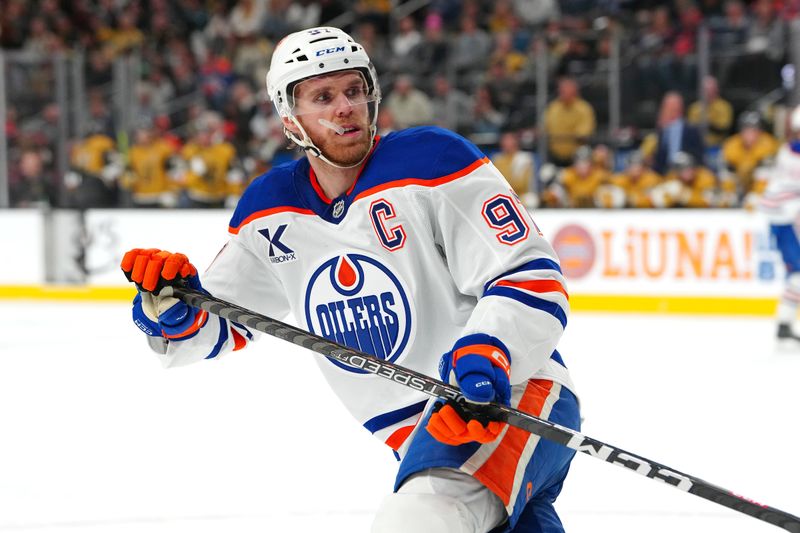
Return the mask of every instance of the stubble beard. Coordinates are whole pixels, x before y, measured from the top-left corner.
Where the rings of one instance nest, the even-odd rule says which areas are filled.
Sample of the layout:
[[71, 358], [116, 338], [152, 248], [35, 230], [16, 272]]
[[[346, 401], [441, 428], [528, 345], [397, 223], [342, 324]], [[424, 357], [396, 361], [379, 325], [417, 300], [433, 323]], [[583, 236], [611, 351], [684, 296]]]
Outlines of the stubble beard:
[[341, 139], [337, 137], [330, 138], [326, 137], [318, 140], [312, 138], [312, 140], [326, 158], [336, 164], [345, 167], [353, 166], [361, 162], [367, 154], [370, 148], [370, 142], [368, 130], [362, 128], [362, 135], [356, 140]]

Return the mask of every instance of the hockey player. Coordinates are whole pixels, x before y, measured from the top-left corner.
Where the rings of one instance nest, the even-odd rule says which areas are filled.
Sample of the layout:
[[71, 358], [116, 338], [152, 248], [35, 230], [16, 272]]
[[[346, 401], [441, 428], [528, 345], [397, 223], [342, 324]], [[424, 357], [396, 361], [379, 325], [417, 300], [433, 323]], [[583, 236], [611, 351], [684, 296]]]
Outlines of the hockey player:
[[786, 267], [786, 279], [784, 289], [780, 299], [777, 311], [778, 326], [777, 335], [778, 339], [800, 341], [800, 336], [793, 331], [792, 324], [795, 320], [800, 299], [800, 243], [795, 225], [800, 209], [800, 107], [796, 107], [790, 114], [790, 123], [791, 137], [779, 150], [773, 167], [767, 172], [768, 178], [766, 189], [758, 204], [759, 208], [768, 218], [770, 225], [770, 231], [780, 252]]
[[[476, 147], [461, 137], [436, 127], [415, 128], [375, 137], [376, 117], [381, 94], [375, 72], [362, 46], [338, 28], [321, 27], [290, 34], [276, 47], [267, 79], [268, 92], [282, 118], [287, 137], [307, 152], [307, 157], [274, 168], [249, 184], [230, 221], [230, 239], [203, 275], [202, 288], [213, 295], [279, 319], [290, 313], [309, 331], [459, 386], [471, 402], [497, 401], [575, 429], [579, 428], [579, 411], [569, 374], [555, 346], [565, 327], [569, 308], [564, 281], [555, 254], [502, 176]], [[394, 490], [381, 504], [371, 529], [376, 533], [433, 533], [522, 531], [563, 532], [554, 505], [575, 452], [504, 424], [477, 420], [458, 405], [430, 400], [424, 394], [321, 357], [319, 368], [349, 411], [371, 432], [394, 450], [401, 461]], [[166, 345], [159, 357], [167, 367], [216, 358], [246, 345], [253, 337], [246, 327], [191, 309], [166, 292], [140, 292], [134, 301], [133, 318], [142, 331]], [[137, 248], [126, 253], [121, 265], [128, 278], [147, 290], [181, 281], [200, 289], [200, 277], [185, 255]]]

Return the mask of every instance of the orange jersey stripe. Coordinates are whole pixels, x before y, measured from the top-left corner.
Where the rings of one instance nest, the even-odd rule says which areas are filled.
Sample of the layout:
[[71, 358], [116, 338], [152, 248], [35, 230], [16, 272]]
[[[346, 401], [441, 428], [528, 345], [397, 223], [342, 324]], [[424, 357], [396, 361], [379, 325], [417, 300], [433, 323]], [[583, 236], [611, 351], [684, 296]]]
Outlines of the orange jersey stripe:
[[453, 364], [457, 366], [457, 361], [463, 356], [470, 354], [478, 354], [488, 359], [504, 370], [506, 374], [510, 374], [510, 364], [506, 356], [501, 349], [495, 346], [486, 344], [475, 344], [460, 348], [454, 351], [453, 356]]
[[362, 198], [393, 188], [411, 185], [420, 185], [428, 187], [434, 187], [457, 179], [470, 173], [480, 166], [489, 162], [489, 158], [485, 157], [477, 160], [468, 166], [460, 170], [440, 178], [430, 179], [410, 178], [397, 180], [387, 183], [365, 190], [355, 197], [354, 202]]
[[244, 336], [239, 333], [238, 331], [233, 328], [230, 329], [234, 342], [234, 346], [233, 351], [236, 351], [245, 347], [247, 341]]
[[[515, 427], [509, 426], [507, 431], [498, 447], [485, 463], [475, 472], [474, 477], [480, 481], [502, 499], [504, 505], [508, 506], [518, 463], [528, 441], [533, 435], [526, 431]], [[517, 409], [536, 416], [540, 415], [546, 400], [553, 385], [553, 381], [543, 380], [529, 380], [518, 406]]]
[[384, 442], [391, 448], [396, 451], [400, 448], [409, 436], [416, 426], [416, 425], [405, 426], [398, 429], [392, 433], [392, 435]]
[[308, 209], [289, 206], [280, 206], [278, 207], [272, 208], [256, 212], [250, 215], [246, 218], [236, 227], [229, 227], [229, 233], [234, 234], [238, 234], [242, 227], [243, 227], [254, 220], [264, 217], [283, 212], [291, 212], [306, 215], [312, 215], [315, 213]]
[[530, 291], [539, 293], [552, 292], [560, 292], [569, 300], [569, 296], [562, 284], [554, 280], [532, 280], [519, 282], [515, 281], [502, 280], [495, 284], [498, 286], [506, 286], [524, 289]]

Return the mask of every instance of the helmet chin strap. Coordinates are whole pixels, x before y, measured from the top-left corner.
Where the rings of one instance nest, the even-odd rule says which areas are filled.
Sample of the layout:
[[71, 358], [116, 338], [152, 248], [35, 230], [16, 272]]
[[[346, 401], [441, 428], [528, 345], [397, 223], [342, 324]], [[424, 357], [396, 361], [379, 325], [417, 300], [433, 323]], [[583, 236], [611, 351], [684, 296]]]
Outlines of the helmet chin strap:
[[[361, 160], [351, 165], [341, 165], [334, 162], [324, 155], [320, 149], [314, 144], [303, 127], [293, 115], [290, 115], [290, 119], [298, 128], [302, 134], [302, 139], [298, 138], [296, 134], [284, 127], [284, 131], [287, 137], [305, 151], [334, 167], [342, 169], [347, 169], [356, 167], [362, 164], [369, 154], [374, 142], [376, 127], [374, 123], [370, 126], [370, 145]], [[334, 124], [326, 120], [320, 119], [320, 123], [324, 126], [334, 131], [338, 134], [340, 129]]]

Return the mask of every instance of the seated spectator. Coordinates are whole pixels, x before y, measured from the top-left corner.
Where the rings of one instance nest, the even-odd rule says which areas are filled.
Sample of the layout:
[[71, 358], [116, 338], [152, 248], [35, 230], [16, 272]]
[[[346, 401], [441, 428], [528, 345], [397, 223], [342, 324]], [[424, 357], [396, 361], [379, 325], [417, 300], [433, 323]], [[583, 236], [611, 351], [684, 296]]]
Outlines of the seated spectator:
[[755, 0], [751, 7], [753, 18], [748, 28], [745, 45], [746, 51], [750, 54], [757, 54], [771, 62], [776, 63], [782, 60], [785, 52], [785, 45], [787, 37], [785, 22], [777, 15], [775, 3], [771, 0]]
[[144, 33], [136, 27], [136, 20], [132, 13], [122, 11], [119, 16], [117, 27], [113, 31], [105, 44], [111, 56], [114, 57], [128, 52], [142, 45], [145, 39]]
[[471, 124], [470, 117], [472, 109], [472, 100], [468, 95], [452, 86], [447, 76], [440, 74], [434, 78], [433, 93], [431, 100], [433, 111], [433, 124], [461, 134], [468, 134], [471, 130]]
[[750, 23], [747, 13], [746, 7], [741, 0], [727, 0], [724, 5], [724, 15], [720, 17], [712, 17], [710, 25], [712, 39], [711, 44], [714, 49], [735, 52], [740, 51], [747, 39], [747, 34]]
[[492, 39], [486, 32], [478, 27], [475, 19], [464, 15], [461, 21], [461, 28], [452, 41], [452, 53], [449, 59], [450, 65], [455, 71], [457, 78], [457, 87], [467, 90], [474, 86], [474, 78], [485, 70], [491, 53]]
[[516, 18], [513, 5], [511, 0], [495, 0], [493, 8], [488, 20], [488, 29], [490, 33], [496, 35], [500, 33], [509, 31], [513, 25], [512, 19]]
[[405, 74], [397, 76], [391, 93], [386, 99], [385, 106], [390, 110], [399, 129], [423, 125], [430, 125], [433, 120], [433, 112], [430, 99], [425, 93], [415, 87], [410, 76]]
[[25, 149], [21, 155], [18, 168], [12, 170], [10, 178], [10, 207], [46, 207], [54, 204], [55, 198], [51, 177], [47, 175], [41, 153], [32, 149]]
[[543, 196], [543, 202], [547, 205], [554, 207], [558, 206], [562, 207], [587, 208], [597, 207], [595, 200], [599, 187], [608, 181], [609, 171], [603, 166], [596, 165], [593, 160], [593, 152], [590, 146], [582, 146], [575, 153], [574, 163], [562, 171], [558, 179], [559, 183], [554, 184]]
[[776, 154], [779, 147], [778, 141], [770, 134], [762, 130], [760, 116], [755, 112], [745, 112], [739, 119], [739, 133], [731, 137], [724, 142], [722, 150], [722, 157], [724, 164], [722, 175], [723, 181], [731, 181], [740, 202], [749, 194], [755, 192], [764, 192], [754, 190], [755, 181], [754, 176], [755, 170]]
[[240, 39], [233, 57], [232, 67], [235, 74], [241, 78], [247, 78], [253, 86], [260, 86], [265, 78], [268, 70], [268, 66], [264, 59], [271, 56], [273, 49], [272, 43], [267, 39], [254, 34], [251, 34], [246, 37]]
[[668, 171], [670, 163], [678, 152], [685, 152], [691, 155], [694, 161], [702, 161], [704, 156], [705, 148], [699, 129], [686, 123], [683, 116], [683, 98], [678, 92], [668, 92], [663, 97], [658, 117], [657, 131], [644, 139], [640, 149], [646, 160], [656, 172], [663, 175]]
[[491, 157], [492, 162], [506, 179], [512, 188], [527, 207], [534, 208], [539, 204], [533, 180], [534, 176], [534, 164], [533, 155], [529, 152], [520, 150], [519, 136], [518, 132], [503, 132], [500, 138], [500, 150]]
[[320, 26], [321, 7], [317, 1], [311, 0], [292, 0], [282, 14], [292, 31], [299, 31], [307, 28]]
[[511, 74], [504, 62], [499, 60], [492, 62], [487, 73], [484, 85], [488, 90], [491, 96], [493, 106], [506, 115], [521, 121], [523, 117], [513, 117], [520, 109], [522, 98], [521, 84], [516, 77]]
[[494, 35], [494, 45], [489, 60], [491, 64], [500, 62], [508, 73], [513, 76], [517, 76], [525, 70], [528, 60], [527, 56], [514, 48], [513, 36], [508, 30]]
[[367, 21], [371, 23], [375, 26], [379, 33], [385, 35], [389, 33], [389, 20], [393, 2], [390, 0], [356, 0], [354, 9], [360, 21]]
[[416, 22], [412, 16], [405, 16], [399, 20], [397, 32], [392, 36], [390, 44], [392, 55], [393, 66], [392, 70], [397, 71], [409, 71], [414, 67], [413, 62], [410, 58], [414, 48], [422, 42], [422, 36], [416, 28]]
[[481, 86], [477, 90], [474, 98], [471, 116], [472, 130], [471, 134], [486, 135], [491, 138], [490, 142], [496, 142], [498, 136], [505, 122], [505, 117], [502, 112], [496, 109], [492, 101], [490, 92], [485, 86]]
[[549, 160], [558, 166], [566, 166], [572, 163], [579, 146], [587, 141], [595, 132], [596, 127], [594, 110], [591, 105], [580, 97], [578, 85], [574, 79], [567, 77], [560, 79], [558, 85], [558, 97], [547, 106], [545, 113], [545, 127], [548, 144]]
[[224, 208], [229, 196], [234, 197], [240, 195], [244, 177], [236, 165], [236, 152], [234, 146], [224, 139], [223, 128], [224, 124], [220, 115], [214, 112], [205, 112], [197, 120], [196, 134], [183, 148], [180, 153], [184, 163], [184, 171], [178, 178], [183, 191], [179, 206], [193, 208]]
[[720, 206], [719, 195], [716, 178], [710, 170], [699, 164], [691, 154], [682, 151], [676, 153], [671, 163], [670, 168], [662, 184], [654, 189], [652, 196], [655, 207], [707, 208]]
[[705, 143], [707, 147], [719, 147], [729, 134], [733, 121], [733, 109], [731, 104], [720, 96], [717, 79], [708, 75], [703, 81], [704, 100], [695, 102], [688, 107], [687, 118], [688, 123], [702, 129], [705, 123], [707, 130], [705, 137]]
[[262, 27], [266, 13], [266, 2], [263, 0], [238, 0], [231, 11], [227, 21], [232, 35], [240, 38], [257, 34]]
[[147, 208], [166, 207], [173, 207], [177, 204], [176, 193], [176, 187], [172, 180], [171, 174], [175, 169], [177, 163], [174, 146], [164, 139], [158, 136], [154, 124], [145, 121], [138, 124], [134, 132], [134, 143], [128, 153], [128, 165], [127, 172], [123, 175], [121, 184], [129, 197], [126, 202], [135, 207]]
[[425, 23], [423, 40], [413, 49], [412, 54], [415, 67], [413, 71], [419, 76], [424, 79], [430, 79], [434, 74], [445, 72], [450, 53], [450, 47], [443, 31], [442, 24], [442, 19], [437, 13], [431, 13], [426, 18]]
[[527, 25], [532, 26], [542, 26], [549, 22], [560, 18], [560, 8], [558, 0], [513, 0], [515, 14]]
[[781, 68], [786, 61], [787, 49], [786, 44], [789, 38], [785, 21], [778, 15], [775, 4], [772, 0], [756, 0], [751, 7], [753, 18], [748, 28], [745, 46], [746, 55], [737, 61], [736, 68], [741, 70], [746, 74], [751, 86], [758, 91], [766, 92], [781, 86]]
[[117, 204], [117, 182], [123, 170], [121, 156], [117, 151], [115, 141], [103, 133], [101, 125], [97, 124], [90, 124], [87, 135], [72, 147], [70, 158], [70, 170], [64, 177], [64, 183], [67, 193], [69, 206], [83, 209], [93, 207], [111, 207]]
[[638, 152], [634, 152], [631, 156], [625, 169], [609, 178], [608, 182], [599, 188], [596, 201], [599, 206], [607, 208], [619, 208], [623, 207], [634, 208], [654, 208], [652, 193], [662, 182], [662, 177], [645, 165], [643, 156]]
[[352, 37], [363, 46], [373, 64], [378, 72], [386, 72], [390, 70], [391, 56], [390, 50], [383, 37], [377, 33], [374, 22], [365, 21], [358, 24]]

